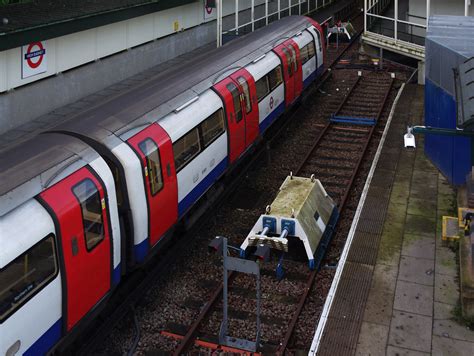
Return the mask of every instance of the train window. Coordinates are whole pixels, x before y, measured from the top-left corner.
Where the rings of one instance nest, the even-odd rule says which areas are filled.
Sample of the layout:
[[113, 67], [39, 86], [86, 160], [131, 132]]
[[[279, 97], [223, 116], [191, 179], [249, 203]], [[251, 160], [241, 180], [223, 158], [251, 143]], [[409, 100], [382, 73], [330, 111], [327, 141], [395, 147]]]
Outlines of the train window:
[[270, 91], [269, 87], [268, 76], [265, 75], [260, 79], [256, 81], [256, 84], [257, 98], [259, 102], [264, 98], [265, 98]]
[[240, 99], [240, 93], [236, 85], [232, 83], [227, 84], [227, 88], [230, 92], [233, 98], [233, 102], [236, 119], [237, 123], [241, 121], [243, 117]]
[[56, 256], [55, 241], [54, 235], [50, 234], [0, 270], [0, 322], [2, 322], [21, 306], [20, 305], [30, 297], [38, 292], [52, 280], [54, 279], [58, 271], [58, 264]]
[[270, 91], [272, 91], [282, 83], [282, 75], [281, 66], [279, 65], [271, 71], [268, 75], [269, 82], [270, 86]]
[[225, 131], [223, 116], [223, 111], [224, 110], [220, 109], [214, 113], [204, 121], [200, 125], [201, 132], [202, 138], [202, 143], [203, 147], [207, 147], [217, 138]]
[[152, 196], [156, 195], [163, 187], [164, 184], [162, 175], [160, 159], [159, 151], [158, 147], [152, 139], [148, 138], [138, 144], [140, 149], [146, 158], [146, 170], [145, 174], [149, 177], [148, 178], [150, 190]]
[[290, 53], [286, 47], [285, 46], [282, 50], [286, 58], [288, 69], [287, 67], [288, 75], [291, 77], [293, 74], [293, 59]]
[[73, 192], [81, 205], [85, 240], [87, 251], [91, 251], [96, 246], [104, 239], [104, 229], [102, 215], [102, 203], [105, 208], [105, 201], [102, 201], [98, 190], [94, 182], [91, 179], [87, 178], [82, 181], [73, 187]]
[[314, 42], [312, 41], [302, 48], [300, 52], [302, 64], [304, 65], [307, 62], [312, 58], [314, 57], [315, 53]]
[[243, 90], [245, 104], [246, 108], [246, 112], [247, 114], [251, 112], [252, 108], [250, 93], [248, 84], [245, 78], [241, 76], [237, 79]]
[[173, 144], [173, 149], [176, 169], [177, 173], [180, 170], [197, 155], [200, 151], [199, 133], [196, 127], [189, 132], [174, 143]]

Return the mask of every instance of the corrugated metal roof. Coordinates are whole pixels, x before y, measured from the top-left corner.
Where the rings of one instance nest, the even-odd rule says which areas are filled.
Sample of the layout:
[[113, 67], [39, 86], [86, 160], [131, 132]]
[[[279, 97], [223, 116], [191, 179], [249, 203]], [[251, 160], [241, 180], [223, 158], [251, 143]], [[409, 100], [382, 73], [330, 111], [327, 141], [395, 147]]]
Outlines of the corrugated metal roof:
[[430, 40], [443, 46], [463, 56], [467, 59], [474, 56], [474, 17], [439, 15], [430, 17], [427, 36]]
[[454, 74], [453, 70], [468, 59], [474, 55], [474, 18], [470, 17], [456, 16], [439, 15], [430, 17], [425, 47], [426, 70], [425, 74], [427, 79], [441, 88], [447, 93], [453, 97], [455, 96]]

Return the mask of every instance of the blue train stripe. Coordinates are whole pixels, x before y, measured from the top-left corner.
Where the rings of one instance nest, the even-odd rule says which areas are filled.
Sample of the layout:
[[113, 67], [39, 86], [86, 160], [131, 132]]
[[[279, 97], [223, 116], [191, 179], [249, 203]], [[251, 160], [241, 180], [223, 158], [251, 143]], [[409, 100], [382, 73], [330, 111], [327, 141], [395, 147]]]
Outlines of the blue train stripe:
[[117, 266], [117, 267], [114, 268], [112, 276], [112, 284], [114, 285], [118, 285], [120, 281], [121, 277], [121, 265], [120, 262]]
[[142, 263], [145, 259], [148, 253], [149, 249], [149, 239], [147, 238], [135, 246], [134, 247], [135, 261], [138, 263]]
[[311, 74], [304, 80], [303, 85], [304, 89], [306, 89], [316, 78], [317, 74], [317, 70], [316, 70]]
[[276, 119], [276, 118], [282, 114], [285, 108], [285, 103], [284, 101], [275, 109], [259, 124], [260, 132], [261, 133], [263, 133]]
[[216, 166], [199, 184], [178, 203], [178, 212], [180, 218], [207, 190], [224, 172], [227, 166], [227, 157], [218, 164]]
[[53, 324], [44, 334], [25, 351], [23, 355], [43, 355], [47, 353], [59, 340], [61, 336], [62, 322], [62, 318], [61, 318]]

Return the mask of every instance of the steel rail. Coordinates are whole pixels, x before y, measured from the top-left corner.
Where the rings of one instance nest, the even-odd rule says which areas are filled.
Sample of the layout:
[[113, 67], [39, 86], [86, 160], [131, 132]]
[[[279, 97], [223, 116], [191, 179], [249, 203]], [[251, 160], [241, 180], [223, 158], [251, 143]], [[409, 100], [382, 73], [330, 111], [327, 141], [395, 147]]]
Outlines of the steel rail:
[[[194, 344], [194, 336], [203, 320], [204, 320], [214, 305], [219, 299], [218, 297], [222, 294], [223, 287], [222, 282], [217, 289], [214, 291], [210, 300], [206, 305], [181, 341], [177, 348], [175, 350], [173, 354], [177, 356], [185, 353], [190, 346]], [[329, 70], [347, 51], [355, 42], [355, 40], [360, 35], [361, 31], [348, 46], [342, 50], [340, 54], [332, 61], [330, 65], [323, 73], [322, 78], [310, 91], [310, 93], [314, 93], [318, 89], [331, 77], [331, 71]], [[290, 119], [296, 115], [294, 114], [284, 122], [287, 124], [283, 124], [269, 141], [270, 143], [280, 135], [292, 120]], [[328, 126], [326, 126], [320, 134], [319, 137], [322, 137]], [[307, 159], [314, 150], [313, 148], [308, 154]], [[311, 277], [314, 281], [315, 274]], [[229, 272], [229, 279], [231, 275]], [[308, 93], [305, 97], [309, 95]]]
[[[184, 354], [194, 342], [196, 333], [200, 325], [210, 312], [222, 293], [223, 287], [222, 282], [213, 293], [211, 298], [199, 315], [197, 319], [193, 323], [184, 337], [182, 338], [180, 343], [173, 353], [176, 356]], [[335, 58], [328, 66], [323, 73], [320, 79], [313, 88], [309, 90], [307, 95], [303, 95], [302, 100], [320, 88], [332, 75], [331, 69], [345, 54], [356, 42], [362, 32], [361, 30], [352, 40]], [[285, 128], [292, 122], [291, 118], [295, 117], [295, 111], [281, 126], [275, 134], [268, 140], [270, 143], [281, 135]], [[313, 284], [317, 272], [313, 271], [310, 275], [308, 284]], [[323, 137], [329, 125], [326, 125], [320, 134], [318, 140]], [[310, 150], [305, 159], [309, 158], [315, 147]], [[307, 288], [304, 292], [306, 296], [311, 288]], [[301, 312], [302, 306], [298, 305], [299, 313]], [[292, 320], [291, 324], [295, 324], [297, 322]], [[360, 77], [356, 80], [356, 84], [359, 81]], [[229, 272], [229, 279], [232, 274]]]
[[[299, 302], [295, 311], [284, 338], [279, 347], [277, 353], [279, 355], [283, 355], [293, 334], [295, 326], [314, 283], [318, 270], [311, 271], [311, 273], [304, 291], [300, 298]], [[353, 172], [342, 199], [338, 207], [339, 213], [341, 213], [345, 206], [348, 197], [361, 166], [362, 161], [366, 154], [367, 150], [375, 129], [375, 125], [373, 125], [368, 133], [366, 141]], [[311, 155], [320, 143], [332, 124], [328, 123], [319, 136], [310, 152], [301, 163], [297, 173], [302, 170]], [[392, 78], [390, 83], [386, 90], [383, 100], [376, 117], [376, 122], [378, 122], [381, 116], [387, 101], [393, 85], [394, 79]], [[338, 110], [342, 109], [342, 104], [341, 106]], [[350, 96], [348, 95], [346, 99]]]
[[[93, 332], [82, 332], [71, 340], [68, 338], [63, 340], [50, 351], [51, 354], [71, 354], [86, 355], [90, 354], [102, 344], [104, 339], [110, 332], [129, 312], [132, 306], [142, 298], [143, 293], [156, 278], [158, 272], [162, 270], [174, 260], [175, 254], [193, 231], [188, 231], [160, 254], [157, 263], [151, 263], [128, 277], [111, 297], [109, 302], [89, 328]], [[213, 217], [213, 213], [232, 193], [238, 185], [240, 180], [265, 151], [262, 142], [271, 142], [282, 133], [295, 116], [295, 112], [280, 121], [283, 122], [275, 133], [260, 142], [255, 155], [250, 159], [240, 166], [240, 173], [226, 183], [226, 190], [213, 202], [213, 209], [199, 217], [194, 225], [199, 222], [202, 227], [205, 222]], [[355, 42], [362, 32], [359, 32], [354, 38], [328, 66], [317, 83], [303, 93], [302, 100], [306, 98], [320, 88], [331, 76], [330, 70]], [[216, 297], [213, 303], [209, 304], [209, 308], [217, 301], [220, 294], [216, 292]], [[358, 14], [355, 18], [362, 15]], [[155, 255], [152, 259], [156, 259]]]

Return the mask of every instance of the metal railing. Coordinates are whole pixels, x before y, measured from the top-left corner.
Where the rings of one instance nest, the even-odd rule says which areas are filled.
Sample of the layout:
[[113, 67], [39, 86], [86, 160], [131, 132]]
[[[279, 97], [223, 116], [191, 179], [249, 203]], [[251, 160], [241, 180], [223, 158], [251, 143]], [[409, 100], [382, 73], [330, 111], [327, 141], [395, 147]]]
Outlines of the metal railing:
[[[411, 45], [419, 46], [422, 51], [425, 41], [427, 24], [426, 17], [410, 15], [410, 18], [415, 18], [421, 20], [417, 22], [406, 21], [399, 18], [399, 11], [398, 0], [378, 0], [372, 1], [368, 0], [364, 0], [364, 32], [368, 34], [372, 33], [383, 36], [385, 38], [391, 40], [396, 44], [408, 43]], [[394, 17], [383, 16], [393, 4]], [[429, 12], [429, 7], [427, 3], [428, 10]]]
[[[335, 0], [267, 0], [262, 4], [255, 6], [255, 0], [251, 0], [251, 4], [249, 9], [240, 9], [239, 4], [239, 0], [234, 0], [235, 11], [234, 12], [234, 26], [229, 29], [223, 30], [222, 19], [223, 15], [222, 6], [223, 0], [217, 0], [217, 46], [222, 46], [222, 35], [231, 35], [235, 36], [253, 31], [258, 28], [268, 25], [272, 21], [278, 20], [283, 17], [294, 15], [306, 15], [326, 6], [333, 3]], [[239, 17], [242, 17], [243, 13], [250, 16], [250, 20], [242, 24], [239, 23]], [[263, 11], [263, 16], [255, 17], [256, 7]], [[275, 9], [270, 10], [270, 6]]]

